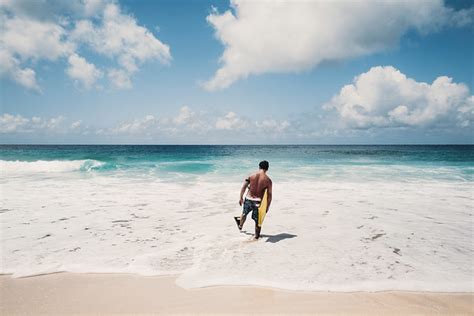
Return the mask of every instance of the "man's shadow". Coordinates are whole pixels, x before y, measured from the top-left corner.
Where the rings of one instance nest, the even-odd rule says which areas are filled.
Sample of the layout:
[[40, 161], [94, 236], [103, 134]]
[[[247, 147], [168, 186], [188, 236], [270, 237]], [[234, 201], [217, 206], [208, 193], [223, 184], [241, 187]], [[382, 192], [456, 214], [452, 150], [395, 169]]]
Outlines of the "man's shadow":
[[[261, 233], [260, 238], [264, 237], [268, 238], [266, 241], [266, 242], [275, 243], [285, 239], [289, 239], [297, 237], [297, 235], [286, 233], [279, 233], [281, 234], [273, 235], [262, 234]], [[241, 232], [247, 235], [255, 235], [252, 233], [250, 233], [246, 231], [243, 231]]]

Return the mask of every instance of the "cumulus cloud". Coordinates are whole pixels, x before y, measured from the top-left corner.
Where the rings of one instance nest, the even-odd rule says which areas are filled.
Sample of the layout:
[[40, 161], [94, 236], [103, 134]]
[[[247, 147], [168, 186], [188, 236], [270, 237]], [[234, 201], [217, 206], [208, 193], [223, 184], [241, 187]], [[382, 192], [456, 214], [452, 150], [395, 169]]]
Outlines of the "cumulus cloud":
[[26, 118], [20, 115], [13, 115], [6, 113], [0, 116], [0, 133], [4, 134], [11, 133], [32, 133], [57, 130], [65, 120], [64, 116], [60, 116], [49, 119], [45, 119], [38, 117]]
[[31, 67], [25, 66], [30, 62], [34, 62], [40, 60], [45, 60], [54, 61], [72, 52], [73, 45], [65, 40], [65, 30], [59, 25], [46, 21], [37, 21], [24, 16], [18, 16], [10, 17], [3, 12], [0, 5], [0, 19], [2, 20], [0, 24], [0, 60], [2, 64], [0, 75], [9, 79], [29, 89], [37, 91], [41, 90], [37, 81], [36, 73]]
[[383, 142], [387, 140], [410, 141], [416, 130], [414, 142], [422, 140], [439, 142], [441, 136], [450, 142], [459, 138], [464, 142], [470, 139], [474, 117], [474, 96], [469, 94], [469, 89], [463, 83], [456, 83], [448, 77], [440, 76], [431, 83], [419, 82], [410, 78], [391, 66], [374, 67], [354, 78], [354, 82], [341, 88], [339, 92], [320, 109], [319, 105], [314, 111], [295, 113], [281, 120], [270, 116], [262, 118], [250, 118], [236, 111], [225, 112], [197, 110], [188, 106], [182, 106], [173, 115], [163, 116], [154, 113], [117, 122], [110, 126], [90, 126], [80, 120], [67, 121], [61, 116], [46, 118], [34, 117], [28, 118], [20, 115], [4, 114], [0, 117], [0, 134], [13, 140], [26, 139], [32, 135], [40, 135], [39, 139], [53, 139], [49, 136], [59, 135], [61, 140], [74, 136], [73, 140], [78, 141], [80, 137], [91, 137], [83, 140], [90, 141], [129, 143], [291, 143], [320, 143]]
[[232, 10], [228, 10], [221, 14], [215, 9], [206, 19], [215, 30], [215, 36], [226, 47], [220, 61], [221, 65], [212, 78], [203, 84], [206, 90], [215, 90], [225, 88], [233, 83], [250, 75], [257, 75], [265, 73], [298, 72], [313, 68], [324, 61], [335, 61], [370, 54], [391, 48], [397, 45], [400, 39], [407, 31], [414, 29], [422, 33], [427, 33], [448, 25], [460, 26], [472, 23], [474, 9], [456, 11], [445, 6], [442, 0], [426, 1], [413, 1], [409, 0], [389, 1], [288, 1], [270, 0], [266, 1], [231, 0]]
[[102, 71], [98, 70], [94, 64], [88, 62], [82, 57], [76, 54], [72, 54], [68, 59], [69, 66], [66, 70], [66, 72], [70, 78], [72, 78], [78, 84], [86, 89], [89, 89], [94, 86], [97, 80], [103, 76]]
[[[171, 130], [175, 132], [179, 129], [191, 131], [195, 133], [204, 133], [209, 130], [210, 123], [209, 121], [210, 117], [206, 113], [193, 111], [189, 106], [184, 106], [180, 108], [178, 115], [171, 120], [166, 118], [162, 121], [162, 125], [167, 125], [168, 130]], [[168, 124], [172, 122], [175, 124]]]
[[38, 21], [25, 17], [19, 17], [15, 16], [11, 18], [4, 15], [5, 20], [2, 24], [1, 42], [4, 49], [16, 55], [22, 61], [30, 59], [34, 60], [45, 59], [53, 61], [72, 52], [74, 46], [65, 39], [66, 33], [65, 29], [61, 25], [46, 21]]
[[[69, 68], [65, 71], [71, 78], [87, 89], [91, 88], [104, 72], [78, 55], [78, 50], [89, 49], [90, 52], [104, 56], [117, 64], [107, 71], [107, 77], [113, 86], [119, 88], [130, 88], [132, 84], [132, 77], [143, 63], [156, 60], [164, 64], [170, 63], [171, 57], [169, 46], [161, 42], [147, 28], [140, 26], [134, 17], [123, 12], [118, 4], [111, 0], [83, 0], [69, 1], [47, 0], [41, 1], [19, 0], [1, 0], [0, 5], [0, 59], [2, 63], [1, 76], [32, 90], [40, 91], [35, 69], [40, 61], [56, 61], [63, 58], [67, 60]], [[80, 69], [83, 65], [86, 69]]]
[[[105, 6], [103, 14], [103, 18], [99, 24], [94, 24], [92, 20], [81, 20], [76, 22], [75, 27], [71, 34], [71, 38], [77, 41], [84, 42], [95, 51], [108, 57], [116, 59], [121, 68], [119, 71], [109, 72], [109, 77], [112, 77], [112, 81], [118, 88], [129, 88], [131, 84], [129, 77], [138, 70], [139, 64], [155, 59], [164, 64], [170, 63], [171, 57], [169, 45], [164, 44], [159, 40], [146, 28], [138, 25], [136, 19], [130, 16], [122, 13], [118, 5], [111, 3]], [[118, 76], [118, 80], [113, 80], [114, 76]]]
[[3, 114], [0, 118], [0, 132], [3, 133], [8, 133], [15, 132], [25, 125], [30, 121], [19, 115], [17, 115]]
[[41, 92], [41, 88], [37, 82], [36, 76], [36, 72], [32, 69], [27, 67], [22, 67], [18, 59], [12, 56], [9, 52], [5, 50], [0, 47], [0, 64], [2, 65], [0, 68], [0, 78], [8, 78], [13, 81], [29, 89], [37, 92]]
[[474, 96], [470, 96], [467, 100], [466, 104], [465, 104], [461, 106], [457, 109], [458, 113], [457, 117], [459, 124], [460, 122], [461, 127], [467, 127], [471, 125], [471, 122], [474, 122]]
[[416, 127], [440, 125], [449, 125], [469, 126], [473, 118], [474, 99], [470, 94], [468, 87], [462, 83], [454, 83], [451, 77], [441, 76], [435, 79], [432, 84], [415, 81], [391, 66], [379, 67], [372, 68], [368, 71], [355, 77], [353, 83], [345, 86], [323, 107], [328, 110], [335, 109], [346, 126], [358, 128], [411, 126]]

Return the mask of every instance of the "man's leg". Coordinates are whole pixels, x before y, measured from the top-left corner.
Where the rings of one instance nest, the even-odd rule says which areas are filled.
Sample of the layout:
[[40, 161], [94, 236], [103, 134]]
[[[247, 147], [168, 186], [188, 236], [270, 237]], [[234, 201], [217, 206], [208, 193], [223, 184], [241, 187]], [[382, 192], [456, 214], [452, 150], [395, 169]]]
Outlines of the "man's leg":
[[258, 226], [258, 223], [256, 223], [255, 226], [255, 239], [258, 239], [260, 236], [261, 227]]
[[258, 226], [258, 222], [259, 204], [254, 204], [253, 207], [252, 214], [252, 218], [255, 222], [255, 233], [254, 238], [257, 239], [260, 237], [260, 233], [261, 227]]
[[242, 229], [244, 224], [246, 220], [246, 215], [243, 213], [245, 212], [243, 212], [240, 218], [240, 222], [239, 227], [240, 231]]
[[251, 210], [252, 212], [252, 207], [251, 202], [246, 199], [245, 199], [243, 204], [242, 213], [240, 220], [240, 224], [239, 227], [240, 231], [242, 229], [244, 224], [246, 220], [246, 216], [248, 215]]

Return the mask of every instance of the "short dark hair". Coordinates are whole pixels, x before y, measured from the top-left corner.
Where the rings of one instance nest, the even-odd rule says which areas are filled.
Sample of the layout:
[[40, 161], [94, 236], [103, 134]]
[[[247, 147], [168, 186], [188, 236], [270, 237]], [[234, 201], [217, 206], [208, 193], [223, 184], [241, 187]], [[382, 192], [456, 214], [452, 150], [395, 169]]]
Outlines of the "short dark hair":
[[259, 163], [259, 168], [264, 170], [267, 171], [269, 167], [269, 165], [268, 161], [264, 160]]

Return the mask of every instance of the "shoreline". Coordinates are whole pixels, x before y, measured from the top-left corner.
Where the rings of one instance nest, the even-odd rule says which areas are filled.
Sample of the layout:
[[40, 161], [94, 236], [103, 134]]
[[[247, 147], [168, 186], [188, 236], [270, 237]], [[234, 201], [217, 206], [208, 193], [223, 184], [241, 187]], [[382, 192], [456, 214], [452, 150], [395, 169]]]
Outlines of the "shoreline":
[[[371, 291], [363, 290], [337, 291], [327, 290], [313, 290], [291, 289], [267, 285], [245, 284], [226, 284], [208, 285], [192, 288], [186, 288], [176, 284], [176, 286], [185, 290], [193, 291], [202, 289], [225, 288], [237, 288], [241, 287], [246, 288], [252, 288], [266, 290], [270, 290], [282, 292], [310, 294], [318, 293], [333, 294], [344, 293], [348, 294], [365, 293], [386, 293], [419, 294], [462, 295], [473, 294], [474, 292], [456, 291], [437, 291], [415, 290], [392, 289]], [[171, 279], [176, 280], [181, 274], [146, 275], [128, 272], [81, 272], [57, 271], [17, 277], [12, 277], [13, 273], [0, 273], [0, 284], [3, 278], [18, 279], [26, 279], [56, 275], [68, 274], [77, 275], [88, 275], [92, 276], [96, 275], [101, 276], [128, 276], [141, 278], [166, 279]]]
[[297, 291], [255, 286], [218, 286], [190, 289], [184, 289], [175, 284], [176, 276], [142, 276], [131, 274], [111, 274], [94, 273], [80, 274], [63, 272], [18, 278], [13, 278], [8, 274], [0, 275], [0, 314], [26, 314], [119, 313], [198, 313], [237, 314], [241, 313], [316, 314], [391, 314], [395, 315], [412, 313], [421, 314], [470, 314], [474, 312], [474, 293], [454, 293], [393, 291], [371, 292], [323, 292]]

